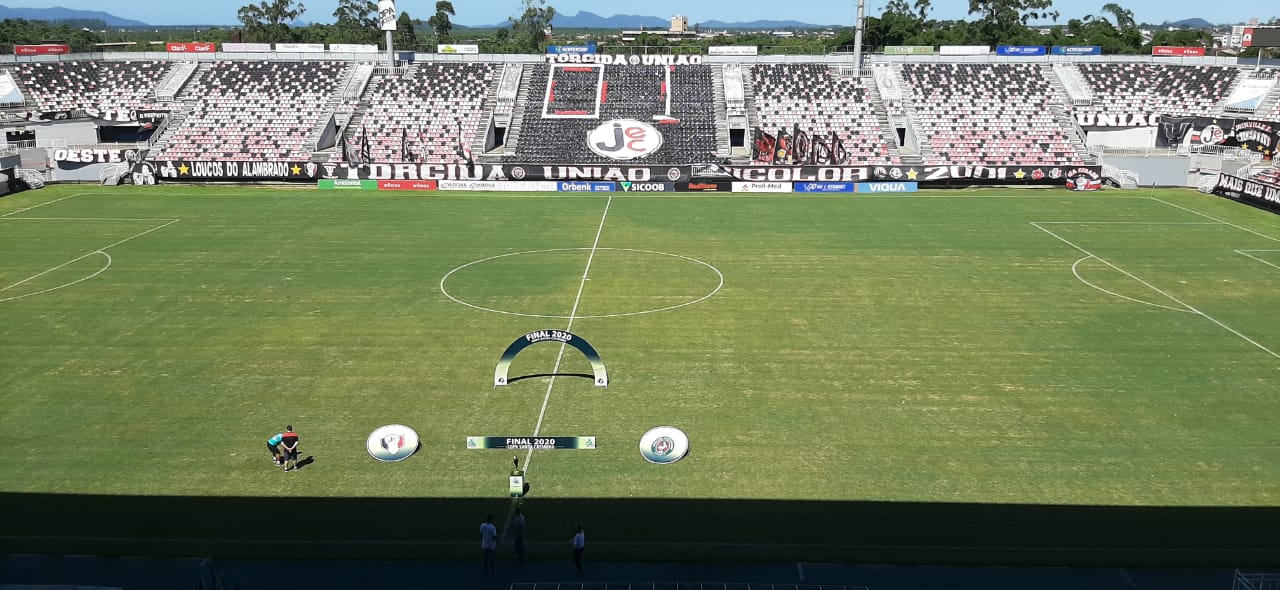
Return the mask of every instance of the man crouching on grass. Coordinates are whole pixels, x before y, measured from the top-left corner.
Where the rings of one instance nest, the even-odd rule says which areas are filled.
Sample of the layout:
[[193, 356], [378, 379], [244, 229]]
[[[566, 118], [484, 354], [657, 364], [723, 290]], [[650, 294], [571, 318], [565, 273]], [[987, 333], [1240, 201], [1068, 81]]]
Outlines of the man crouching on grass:
[[280, 451], [279, 446], [282, 442], [284, 437], [283, 433], [277, 433], [267, 440], [267, 447], [272, 455], [272, 459], [277, 466], [283, 466], [284, 460]]
[[287, 472], [297, 469], [299, 436], [294, 432], [292, 425], [288, 425], [282, 438], [282, 442], [284, 449], [284, 471]]

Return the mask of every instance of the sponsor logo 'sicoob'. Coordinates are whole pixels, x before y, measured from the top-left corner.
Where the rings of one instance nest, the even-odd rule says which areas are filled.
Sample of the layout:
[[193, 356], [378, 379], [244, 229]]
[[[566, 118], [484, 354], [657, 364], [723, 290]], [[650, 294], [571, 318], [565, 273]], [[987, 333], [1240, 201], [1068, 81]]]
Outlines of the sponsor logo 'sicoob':
[[371, 433], [367, 440], [367, 450], [372, 458], [385, 462], [394, 462], [404, 460], [415, 454], [419, 450], [420, 442], [417, 432], [404, 425], [394, 424], [380, 427]]
[[587, 139], [588, 146], [594, 153], [610, 159], [623, 161], [643, 158], [652, 154], [662, 147], [664, 140], [663, 135], [654, 127], [646, 123], [632, 119], [609, 120], [590, 132]]
[[639, 446], [640, 453], [647, 461], [657, 464], [668, 464], [676, 462], [686, 457], [690, 449], [689, 440], [686, 434], [678, 428], [667, 426], [662, 426], [651, 429], [642, 436]]

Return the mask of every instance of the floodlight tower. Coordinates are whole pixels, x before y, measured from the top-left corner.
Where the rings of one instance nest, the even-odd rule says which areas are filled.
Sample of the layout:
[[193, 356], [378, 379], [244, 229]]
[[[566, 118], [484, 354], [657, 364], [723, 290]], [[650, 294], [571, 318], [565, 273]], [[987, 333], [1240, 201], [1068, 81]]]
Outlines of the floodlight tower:
[[854, 67], [855, 77], [861, 77], [862, 51], [863, 34], [865, 15], [865, 0], [858, 0], [855, 24], [854, 55]]

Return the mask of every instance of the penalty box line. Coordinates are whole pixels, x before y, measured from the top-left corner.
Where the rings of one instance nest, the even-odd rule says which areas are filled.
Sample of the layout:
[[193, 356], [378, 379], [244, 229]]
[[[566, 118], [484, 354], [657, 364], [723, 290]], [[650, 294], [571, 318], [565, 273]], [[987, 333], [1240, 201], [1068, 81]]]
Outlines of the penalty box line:
[[[1272, 350], [1253, 339], [1202, 311], [1186, 303], [1169, 293], [1091, 252], [1042, 226], [1042, 222], [1031, 222], [1032, 226], [1090, 257], [1140, 283], [1186, 309], [1190, 312], [1200, 316], [1224, 329], [1280, 361], [1280, 354]], [[1232, 225], [1225, 222], [1222, 222], [1227, 225]]]

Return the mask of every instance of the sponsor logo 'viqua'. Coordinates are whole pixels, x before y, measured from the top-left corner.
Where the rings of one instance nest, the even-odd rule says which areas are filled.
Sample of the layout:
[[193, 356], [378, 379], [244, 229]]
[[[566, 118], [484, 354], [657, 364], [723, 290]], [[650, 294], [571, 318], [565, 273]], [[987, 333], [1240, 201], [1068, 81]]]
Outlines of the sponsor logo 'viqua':
[[642, 436], [639, 447], [640, 453], [647, 461], [657, 464], [668, 464], [676, 462], [686, 457], [690, 449], [688, 436], [684, 432], [677, 428], [669, 426], [662, 426], [651, 429]]
[[413, 429], [403, 425], [394, 424], [380, 427], [371, 433], [367, 440], [367, 450], [372, 458], [385, 462], [395, 462], [409, 458], [419, 450], [420, 440], [417, 433]]
[[654, 127], [646, 123], [631, 118], [607, 121], [589, 133], [587, 140], [588, 146], [594, 153], [610, 159], [623, 161], [643, 158], [652, 154], [662, 147], [664, 140], [663, 135]]

